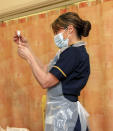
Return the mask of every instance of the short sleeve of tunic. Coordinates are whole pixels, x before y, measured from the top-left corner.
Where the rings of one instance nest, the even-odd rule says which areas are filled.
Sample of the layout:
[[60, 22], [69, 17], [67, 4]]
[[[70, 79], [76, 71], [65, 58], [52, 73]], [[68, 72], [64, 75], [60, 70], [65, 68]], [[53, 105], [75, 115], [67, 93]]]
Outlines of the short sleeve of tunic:
[[60, 57], [56, 63], [51, 69], [49, 72], [51, 73], [61, 81], [62, 80], [63, 80], [71, 74], [75, 68], [79, 65], [80, 57], [79, 50], [78, 52], [77, 48], [73, 47], [69, 47], [60, 54]]

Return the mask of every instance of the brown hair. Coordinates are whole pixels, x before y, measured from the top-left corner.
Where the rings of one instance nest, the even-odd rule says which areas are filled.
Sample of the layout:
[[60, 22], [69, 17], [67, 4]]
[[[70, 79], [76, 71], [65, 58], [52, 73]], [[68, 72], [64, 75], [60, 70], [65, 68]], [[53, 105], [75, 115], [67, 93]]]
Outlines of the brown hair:
[[61, 15], [51, 24], [53, 32], [56, 33], [61, 29], [64, 29], [68, 27], [68, 25], [74, 25], [72, 26], [76, 29], [78, 37], [81, 39], [82, 36], [87, 37], [89, 34], [89, 32], [91, 28], [91, 23], [88, 21], [82, 20], [77, 13], [72, 12], [68, 12], [66, 13], [65, 13]]

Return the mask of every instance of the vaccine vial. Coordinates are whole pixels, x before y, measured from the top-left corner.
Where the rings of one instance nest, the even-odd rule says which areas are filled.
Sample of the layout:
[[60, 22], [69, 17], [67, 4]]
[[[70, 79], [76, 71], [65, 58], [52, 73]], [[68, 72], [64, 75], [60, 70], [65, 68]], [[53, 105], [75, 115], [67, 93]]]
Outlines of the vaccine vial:
[[19, 44], [20, 42], [20, 35], [21, 33], [18, 29], [17, 34], [17, 35], [19, 39]]
[[17, 36], [20, 37], [21, 32], [18, 30], [17, 32]]

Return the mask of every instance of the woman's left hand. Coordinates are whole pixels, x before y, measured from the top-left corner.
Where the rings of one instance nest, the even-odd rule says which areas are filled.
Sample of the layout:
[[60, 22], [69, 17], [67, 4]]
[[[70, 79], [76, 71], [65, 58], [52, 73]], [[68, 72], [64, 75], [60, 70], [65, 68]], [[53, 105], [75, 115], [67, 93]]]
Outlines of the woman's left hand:
[[14, 42], [17, 43], [18, 49], [17, 51], [19, 56], [26, 60], [28, 60], [32, 53], [31, 47], [29, 45], [27, 39], [23, 36], [21, 34], [19, 38], [16, 32], [15, 33], [15, 34], [13, 38]]

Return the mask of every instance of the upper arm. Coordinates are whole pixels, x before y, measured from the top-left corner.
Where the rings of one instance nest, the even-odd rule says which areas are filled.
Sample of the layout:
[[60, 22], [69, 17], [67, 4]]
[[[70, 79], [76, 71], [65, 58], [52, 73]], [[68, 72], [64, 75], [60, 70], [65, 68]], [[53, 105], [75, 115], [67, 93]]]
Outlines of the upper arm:
[[73, 47], [71, 47], [69, 48], [63, 52], [61, 54], [59, 59], [49, 72], [55, 76], [59, 81], [61, 81], [67, 78], [68, 76], [69, 75], [70, 75], [79, 64], [80, 58], [79, 52], [78, 52], [77, 48]]
[[46, 85], [45, 83], [45, 88], [47, 88], [51, 87], [55, 85], [61, 81], [67, 78], [69, 74], [70, 75], [73, 71], [76, 67], [77, 67], [79, 63], [80, 57], [77, 50], [73, 47], [73, 48], [68, 49], [66, 50], [62, 53], [61, 54], [59, 59], [56, 63], [51, 69], [48, 73], [47, 78]]

